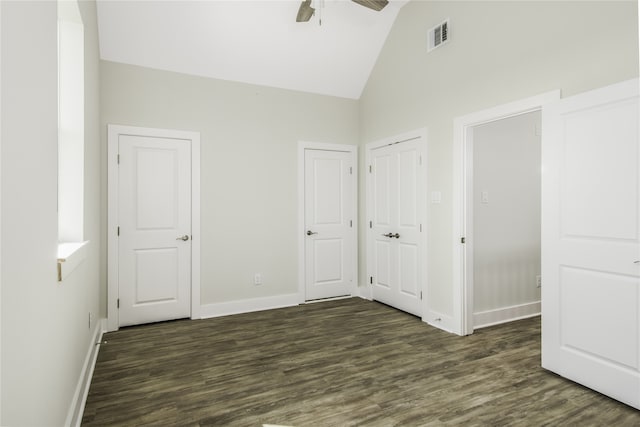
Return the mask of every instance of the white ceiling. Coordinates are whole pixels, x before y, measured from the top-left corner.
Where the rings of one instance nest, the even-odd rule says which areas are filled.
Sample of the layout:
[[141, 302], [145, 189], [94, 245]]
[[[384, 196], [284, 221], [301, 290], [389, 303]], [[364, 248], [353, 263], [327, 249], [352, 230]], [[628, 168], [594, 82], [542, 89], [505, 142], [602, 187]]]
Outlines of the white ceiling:
[[[138, 1], [98, 0], [98, 18], [101, 58], [106, 60], [208, 77], [355, 99], [359, 98], [399, 10], [409, 0], [393, 0], [379, 13], [347, 0], [325, 0], [322, 10], [318, 7], [321, 0], [314, 0], [316, 14], [308, 23], [296, 23], [295, 19], [300, 4], [300, 0], [247, 0], [169, 1], [147, 0]], [[321, 14], [322, 26], [318, 19]]]

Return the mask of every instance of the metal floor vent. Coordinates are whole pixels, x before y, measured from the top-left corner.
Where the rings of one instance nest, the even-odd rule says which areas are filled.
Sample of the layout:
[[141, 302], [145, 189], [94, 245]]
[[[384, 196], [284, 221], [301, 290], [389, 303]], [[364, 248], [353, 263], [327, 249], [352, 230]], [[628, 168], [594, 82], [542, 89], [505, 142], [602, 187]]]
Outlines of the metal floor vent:
[[442, 23], [430, 29], [428, 33], [428, 42], [427, 51], [429, 52], [436, 48], [441, 46], [446, 43], [449, 39], [449, 18]]

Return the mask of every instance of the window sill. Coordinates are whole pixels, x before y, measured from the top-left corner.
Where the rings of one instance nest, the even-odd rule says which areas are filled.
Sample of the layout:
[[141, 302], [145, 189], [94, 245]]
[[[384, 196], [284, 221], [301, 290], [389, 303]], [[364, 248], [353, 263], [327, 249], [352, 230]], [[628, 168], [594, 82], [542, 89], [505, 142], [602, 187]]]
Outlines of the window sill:
[[61, 282], [73, 272], [84, 260], [87, 254], [87, 249], [89, 241], [82, 242], [58, 243], [57, 263], [58, 281]]

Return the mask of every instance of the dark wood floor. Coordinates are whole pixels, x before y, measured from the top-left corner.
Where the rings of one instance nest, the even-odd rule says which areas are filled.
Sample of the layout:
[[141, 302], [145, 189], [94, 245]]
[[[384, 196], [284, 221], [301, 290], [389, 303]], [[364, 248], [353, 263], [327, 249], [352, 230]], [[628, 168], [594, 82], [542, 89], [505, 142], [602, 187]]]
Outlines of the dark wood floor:
[[127, 328], [103, 336], [107, 343], [101, 347], [83, 418], [84, 426], [144, 425], [165, 426], [261, 426], [265, 424], [296, 426], [426, 426], [434, 425], [497, 426], [640, 426], [640, 412], [540, 368], [540, 319], [535, 318], [479, 330], [470, 337], [458, 337], [428, 326], [418, 319], [380, 304], [355, 298], [199, 321], [179, 321]]

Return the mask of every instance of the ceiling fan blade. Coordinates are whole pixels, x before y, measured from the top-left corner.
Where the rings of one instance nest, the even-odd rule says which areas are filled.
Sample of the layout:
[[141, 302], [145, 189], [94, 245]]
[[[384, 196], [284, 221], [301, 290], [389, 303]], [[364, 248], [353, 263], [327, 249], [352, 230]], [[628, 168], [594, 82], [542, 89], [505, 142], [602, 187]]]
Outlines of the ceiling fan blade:
[[311, 0], [303, 0], [299, 8], [296, 19], [296, 22], [308, 22], [314, 14], [315, 9], [311, 7]]
[[388, 0], [351, 0], [354, 2], [358, 4], [376, 11], [380, 11], [389, 3]]

